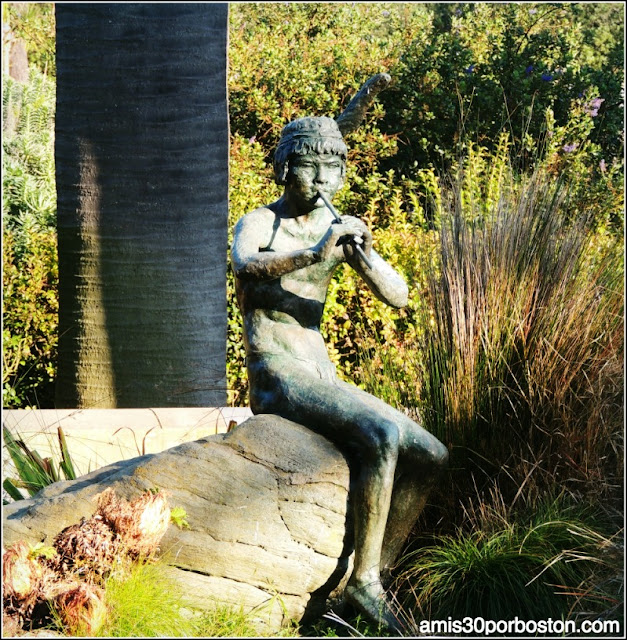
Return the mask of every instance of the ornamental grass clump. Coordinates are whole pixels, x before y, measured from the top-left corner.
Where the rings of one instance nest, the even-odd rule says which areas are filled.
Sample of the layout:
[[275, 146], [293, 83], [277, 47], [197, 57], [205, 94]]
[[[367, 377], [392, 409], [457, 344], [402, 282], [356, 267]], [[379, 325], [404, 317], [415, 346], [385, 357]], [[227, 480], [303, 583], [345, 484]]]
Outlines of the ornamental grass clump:
[[534, 481], [546, 486], [562, 481], [575, 490], [594, 493], [595, 497], [616, 497], [622, 465], [623, 264], [620, 242], [605, 240], [592, 232], [584, 213], [575, 220], [566, 214], [567, 187], [537, 175], [501, 197], [489, 214], [469, 210], [453, 187], [442, 223], [439, 267], [430, 273], [423, 338], [418, 349], [419, 403], [425, 426], [452, 450], [452, 468], [463, 469], [457, 489], [469, 486], [468, 473], [487, 478], [500, 474], [504, 492], [508, 475], [513, 496], [533, 466]]
[[432, 542], [407, 554], [401, 564], [397, 586], [403, 605], [418, 619], [462, 619], [466, 616], [495, 620], [575, 619], [584, 617], [616, 619], [622, 603], [622, 588], [616, 581], [622, 571], [621, 535], [608, 535], [604, 524], [590, 510], [569, 503], [561, 496], [556, 500], [546, 499], [536, 504], [532, 512], [513, 515], [491, 509], [485, 510], [481, 518], [451, 535], [437, 536]]
[[95, 636], [105, 624], [109, 611], [106, 601], [104, 589], [96, 585], [80, 582], [70, 588], [59, 593], [52, 601], [52, 608], [56, 613], [63, 628], [71, 630], [72, 635]]
[[58, 554], [53, 560], [54, 566], [57, 571], [64, 573], [72, 572], [88, 577], [95, 575], [103, 575], [110, 571], [121, 551], [121, 544], [118, 535], [102, 520], [102, 516], [96, 514], [91, 518], [66, 528], [57, 535], [54, 540], [54, 547]]
[[108, 488], [98, 497], [98, 510], [96, 516], [101, 518], [116, 534], [126, 553], [133, 558], [150, 556], [157, 551], [159, 542], [164, 535], [170, 522], [170, 510], [167, 503], [167, 498], [163, 492], [146, 492], [133, 501], [129, 502], [122, 498], [118, 498], [112, 489]]
[[44, 598], [47, 591], [56, 579], [54, 573], [44, 564], [39, 561], [38, 557], [26, 543], [20, 541], [3, 551], [2, 565], [3, 569], [3, 626], [19, 628], [26, 624], [33, 616], [36, 608]]
[[52, 457], [43, 457], [39, 455], [37, 451], [29, 447], [19, 435], [17, 437], [3, 424], [3, 442], [15, 467], [17, 478], [5, 478], [3, 482], [3, 488], [13, 500], [21, 500], [25, 498], [20, 489], [24, 489], [30, 496], [34, 496], [39, 490], [59, 480], [63, 477], [67, 480], [74, 480], [77, 476], [63, 429], [58, 425], [57, 432], [60, 461], [56, 464]]

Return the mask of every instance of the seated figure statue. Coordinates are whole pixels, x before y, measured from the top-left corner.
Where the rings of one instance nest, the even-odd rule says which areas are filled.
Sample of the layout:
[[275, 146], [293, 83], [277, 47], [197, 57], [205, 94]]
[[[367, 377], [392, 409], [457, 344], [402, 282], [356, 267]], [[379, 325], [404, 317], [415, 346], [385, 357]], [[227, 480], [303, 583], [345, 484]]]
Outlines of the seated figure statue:
[[301, 424], [331, 440], [347, 456], [355, 479], [350, 495], [354, 525], [354, 568], [345, 590], [345, 598], [360, 611], [394, 631], [402, 631], [402, 624], [384, 590], [380, 575], [398, 555], [449, 455], [445, 447], [432, 435], [408, 417], [377, 398], [338, 378], [319, 331], [328, 287], [334, 271], [344, 260], [359, 274], [377, 298], [396, 308], [405, 306], [409, 290], [402, 277], [372, 249], [372, 235], [365, 223], [354, 216], [344, 215], [338, 220], [327, 204], [344, 182], [347, 149], [336, 121], [326, 117], [304, 117], [289, 123], [284, 129], [274, 157], [275, 182], [284, 186], [284, 194], [276, 201], [242, 216], [235, 228], [231, 254], [238, 302], [243, 316], [251, 406], [253, 413], [275, 414]]

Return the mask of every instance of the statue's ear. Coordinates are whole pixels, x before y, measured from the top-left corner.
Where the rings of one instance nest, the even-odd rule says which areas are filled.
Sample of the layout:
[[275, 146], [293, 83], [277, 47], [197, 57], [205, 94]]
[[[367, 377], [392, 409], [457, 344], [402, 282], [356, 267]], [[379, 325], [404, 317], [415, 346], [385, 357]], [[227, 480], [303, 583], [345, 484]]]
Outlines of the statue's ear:
[[391, 83], [391, 76], [386, 73], [380, 73], [369, 78], [359, 91], [352, 99], [344, 111], [336, 118], [336, 122], [343, 136], [356, 130], [359, 125], [363, 120], [368, 109], [373, 102], [377, 94], [386, 88]]

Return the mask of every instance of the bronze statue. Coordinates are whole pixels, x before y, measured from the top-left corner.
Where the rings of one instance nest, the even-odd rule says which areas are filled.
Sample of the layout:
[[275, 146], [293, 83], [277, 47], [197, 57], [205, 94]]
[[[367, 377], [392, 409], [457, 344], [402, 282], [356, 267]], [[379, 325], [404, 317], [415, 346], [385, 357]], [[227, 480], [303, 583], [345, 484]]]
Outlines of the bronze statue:
[[338, 216], [330, 202], [344, 181], [347, 150], [338, 122], [328, 117], [302, 117], [284, 127], [274, 158], [275, 182], [286, 187], [279, 200], [246, 214], [235, 226], [232, 259], [238, 302], [243, 316], [251, 408], [255, 414], [270, 412], [299, 423], [333, 441], [352, 461], [356, 482], [351, 494], [354, 522], [354, 568], [345, 591], [346, 600], [371, 618], [400, 633], [403, 625], [386, 597], [380, 573], [394, 561], [426, 501], [429, 492], [449, 456], [445, 447], [421, 426], [372, 395], [339, 379], [329, 358], [319, 328], [328, 287], [335, 268], [346, 260], [379, 299], [395, 307], [404, 307], [409, 292], [403, 278], [372, 249], [372, 234], [364, 222], [350, 215]]

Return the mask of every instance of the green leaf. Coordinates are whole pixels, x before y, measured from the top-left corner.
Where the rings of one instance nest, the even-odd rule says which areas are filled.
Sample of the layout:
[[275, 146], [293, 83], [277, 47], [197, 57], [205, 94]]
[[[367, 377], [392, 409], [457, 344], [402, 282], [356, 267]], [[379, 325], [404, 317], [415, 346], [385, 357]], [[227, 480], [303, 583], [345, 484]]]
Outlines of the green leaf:
[[11, 479], [6, 478], [3, 482], [3, 488], [12, 499], [16, 501], [25, 499], [24, 497], [17, 487], [15, 485]]
[[181, 529], [189, 528], [189, 524], [187, 520], [187, 514], [184, 508], [180, 507], [175, 507], [171, 509], [170, 517], [170, 521], [174, 524]]
[[67, 480], [73, 480], [77, 477], [70, 454], [67, 442], [62, 428], [59, 426], [57, 431], [60, 445], [61, 457], [61, 461], [60, 466]]

